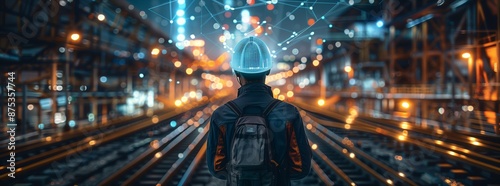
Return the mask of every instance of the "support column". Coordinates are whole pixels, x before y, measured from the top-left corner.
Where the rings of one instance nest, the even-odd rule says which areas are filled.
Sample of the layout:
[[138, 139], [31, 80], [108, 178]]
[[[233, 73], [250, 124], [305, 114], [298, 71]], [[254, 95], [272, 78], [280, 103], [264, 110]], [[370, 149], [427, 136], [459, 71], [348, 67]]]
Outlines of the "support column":
[[[495, 109], [497, 113], [500, 113], [500, 13], [497, 13], [497, 39], [496, 43], [497, 55], [497, 59], [495, 63], [496, 75], [496, 86], [497, 98], [496, 105]], [[500, 116], [497, 114], [496, 117], [495, 133], [500, 136]], [[497, 0], [497, 10], [500, 10], [500, 0]]]
[[[427, 86], [427, 74], [428, 66], [427, 68], [428, 58], [428, 50], [429, 50], [427, 42], [428, 40], [428, 36], [429, 32], [427, 26], [428, 22], [423, 22], [422, 25], [423, 41], [422, 65], [422, 90], [425, 90]], [[421, 118], [424, 120], [421, 120], [422, 124], [421, 123], [422, 127], [427, 127], [428, 111], [429, 111], [427, 103], [428, 102], [424, 100], [420, 106], [421, 111]]]
[[419, 60], [415, 54], [419, 51], [418, 50], [417, 44], [418, 46], [419, 38], [417, 37], [418, 27], [420, 25], [416, 25], [411, 28], [411, 32], [412, 44], [410, 58], [411, 56], [411, 73], [413, 74], [410, 83], [416, 83], [420, 80], [418, 79], [417, 79], [419, 74], [417, 73], [418, 65]]
[[107, 99], [102, 105], [102, 109], [101, 124], [107, 124], [108, 119], [107, 114], [108, 116], [108, 106]]
[[131, 74], [130, 70], [127, 70], [126, 83], [126, 93], [130, 94], [131, 92], [132, 94], [133, 83], [132, 85], [133, 79], [133, 74]]
[[428, 24], [429, 23], [426, 22], [422, 23], [423, 44], [422, 63], [422, 83], [423, 89], [426, 85], [428, 80], [427, 76], [428, 64]]
[[112, 111], [111, 119], [116, 119], [113, 117], [116, 117], [117, 113], [117, 107], [118, 99], [115, 97], [113, 97], [112, 100], [112, 104], [111, 113]]
[[[445, 83], [447, 81], [445, 81], [447, 77], [445, 71], [445, 60], [448, 56], [448, 54], [446, 52], [447, 47], [447, 43], [446, 34], [447, 36], [446, 29], [446, 19], [440, 19], [441, 27], [440, 25], [439, 31], [441, 47], [441, 50], [442, 54], [441, 54], [439, 59], [440, 65], [440, 75], [441, 79], [439, 83], [441, 93], [445, 93], [447, 87]], [[454, 53], [451, 54], [454, 55]]]
[[[477, 57], [477, 52], [476, 54], [474, 50], [469, 52], [473, 55], [469, 58], [468, 65], [469, 69], [469, 78], [468, 84], [469, 82], [469, 89], [470, 99], [472, 100], [475, 96], [475, 94], [473, 84], [474, 79], [475, 75], [475, 70], [473, 69], [475, 65], [475, 60]], [[477, 4], [472, 2], [472, 6], [468, 7], [467, 14], [467, 30], [476, 30], [476, 8]], [[476, 43], [475, 44], [474, 34], [472, 33], [468, 33], [467, 36], [467, 44], [470, 45], [475, 45]]]
[[169, 82], [169, 102], [170, 100], [172, 104], [173, 104], [175, 100], [175, 89], [176, 81], [175, 74], [176, 70], [174, 69], [170, 74], [170, 78], [171, 82]]
[[388, 90], [389, 94], [392, 86], [394, 86], [395, 81], [394, 83], [395, 71], [394, 73], [395, 65], [395, 59], [396, 55], [395, 48], [395, 28], [396, 27], [392, 26], [390, 28], [390, 53], [389, 72], [389, 76], [390, 82], [387, 84], [389, 85]]
[[37, 114], [38, 118], [37, 116], [38, 119], [35, 124], [36, 125], [34, 125], [37, 130], [38, 130], [38, 124], [41, 124], [43, 120], [42, 119], [42, 109], [40, 103], [37, 108]]
[[56, 128], [57, 126], [55, 123], [55, 114], [57, 111], [58, 104], [57, 101], [57, 89], [56, 91], [57, 85], [57, 62], [53, 62], [52, 64], [51, 73], [51, 82], [50, 86], [52, 94], [52, 103], [51, 110], [49, 118], [50, 118], [50, 123], [52, 127], [52, 128]]
[[157, 92], [158, 96], [164, 96], [164, 94], [165, 90], [164, 92], [165, 86], [165, 81], [164, 79], [160, 79], [158, 82], [158, 90]]
[[[95, 59], [94, 59], [92, 72], [91, 79], [91, 94], [94, 94], [98, 92], [98, 69], [97, 69], [99, 65], [98, 61]], [[91, 112], [94, 116], [94, 120], [90, 123], [93, 125], [95, 125], [97, 121], [98, 115], [98, 107], [97, 109], [98, 104], [96, 98], [92, 96], [91, 98], [90, 96]]]
[[71, 106], [72, 106], [69, 98], [70, 96], [69, 92], [70, 82], [69, 84], [70, 78], [70, 66], [70, 56], [69, 52], [66, 52], [66, 59], [65, 63], [64, 80], [65, 102], [66, 100], [65, 109], [65, 115], [66, 119], [64, 127], [64, 131], [70, 131], [69, 122], [73, 117], [72, 118]]
[[190, 81], [188, 79], [189, 76], [184, 76], [184, 77], [181, 83], [182, 84], [182, 88], [183, 92], [181, 93], [189, 92], [190, 90], [189, 91], [190, 85]]
[[84, 94], [80, 93], [80, 97], [78, 99], [79, 104], [77, 105], [79, 105], [78, 114], [78, 120], [82, 120], [80, 119], [84, 118], [85, 112], [85, 108], [84, 110], [86, 102], [87, 101], [84, 101], [83, 95]]
[[91, 110], [92, 115], [93, 113], [94, 119], [91, 123], [91, 125], [96, 125], [97, 123], [98, 115], [97, 115], [98, 110], [97, 108], [98, 104], [96, 98], [92, 97], [90, 98]]
[[[423, 43], [423, 47], [422, 66], [422, 90], [425, 90], [427, 86], [428, 78], [428, 72], [427, 74], [428, 68], [428, 22], [424, 22], [423, 24], [422, 22]], [[423, 100], [420, 108], [421, 110], [421, 118], [424, 120], [421, 120], [421, 126], [423, 127], [427, 127], [427, 124], [425, 119], [428, 119], [428, 105], [427, 101]]]

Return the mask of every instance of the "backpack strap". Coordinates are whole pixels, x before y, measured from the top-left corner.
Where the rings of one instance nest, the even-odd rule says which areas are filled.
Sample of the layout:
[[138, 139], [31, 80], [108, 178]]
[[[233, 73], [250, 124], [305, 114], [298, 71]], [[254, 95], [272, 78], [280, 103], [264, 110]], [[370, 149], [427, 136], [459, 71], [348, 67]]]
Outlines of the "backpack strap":
[[231, 110], [239, 116], [242, 116], [242, 113], [238, 106], [232, 101], [228, 101], [230, 102], [227, 102], [227, 104]]
[[267, 117], [270, 113], [281, 101], [277, 99], [273, 99], [264, 110], [262, 114], [262, 117], [267, 118]]

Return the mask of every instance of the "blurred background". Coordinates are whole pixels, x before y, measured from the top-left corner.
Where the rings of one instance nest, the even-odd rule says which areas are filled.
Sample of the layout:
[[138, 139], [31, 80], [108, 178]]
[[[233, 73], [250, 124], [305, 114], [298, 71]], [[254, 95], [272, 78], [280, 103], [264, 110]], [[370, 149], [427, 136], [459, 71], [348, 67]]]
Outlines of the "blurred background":
[[219, 185], [225, 183], [210, 176], [205, 163], [205, 144], [210, 115], [216, 108], [235, 97], [239, 86], [229, 66], [235, 43], [252, 35], [268, 43], [275, 66], [266, 80], [276, 98], [293, 104], [300, 110], [314, 154], [313, 170], [307, 178], [293, 183], [297, 185], [464, 185], [500, 185], [497, 178], [500, 174], [500, 70], [498, 57], [500, 53], [500, 0], [175, 0], [32, 0], [4, 0], [0, 7], [0, 120], [2, 124], [1, 182], [10, 185]]

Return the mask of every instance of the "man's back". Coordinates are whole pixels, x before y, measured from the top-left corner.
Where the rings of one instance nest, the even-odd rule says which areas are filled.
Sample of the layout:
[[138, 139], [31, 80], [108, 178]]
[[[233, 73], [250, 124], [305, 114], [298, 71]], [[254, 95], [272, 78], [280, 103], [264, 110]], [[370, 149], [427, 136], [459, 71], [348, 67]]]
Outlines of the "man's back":
[[[311, 152], [300, 114], [295, 107], [285, 102], [280, 102], [272, 111], [268, 117], [268, 127], [271, 133], [270, 137], [272, 142], [271, 147], [273, 154], [272, 159], [278, 163], [281, 171], [277, 174], [279, 183], [289, 184], [289, 179], [299, 179], [304, 177], [309, 173], [311, 160]], [[221, 179], [226, 179], [227, 175], [226, 166], [229, 161], [231, 142], [234, 132], [234, 125], [238, 116], [227, 105], [223, 105], [213, 112], [208, 139], [207, 148], [207, 162], [210, 172], [215, 176]], [[250, 115], [255, 114], [260, 114], [273, 99], [270, 87], [262, 83], [251, 83], [245, 85], [239, 89], [238, 96], [234, 101], [243, 112]]]

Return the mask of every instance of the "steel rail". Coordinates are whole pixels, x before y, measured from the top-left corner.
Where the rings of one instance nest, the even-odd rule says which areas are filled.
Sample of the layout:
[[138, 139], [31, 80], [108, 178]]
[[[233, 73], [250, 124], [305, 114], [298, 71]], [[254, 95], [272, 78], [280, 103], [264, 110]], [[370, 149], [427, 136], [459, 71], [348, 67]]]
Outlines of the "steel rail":
[[[483, 161], [470, 158], [472, 156], [470, 155], [474, 156], [478, 153], [472, 154], [461, 154], [460, 152], [452, 151], [455, 153], [450, 153], [450, 151], [444, 149], [436, 148], [435, 144], [430, 144], [426, 142], [421, 142], [416, 139], [411, 137], [412, 136], [407, 136], [405, 141], [416, 145], [424, 148], [430, 150], [436, 151], [445, 156], [459, 161], [463, 161], [487, 169], [496, 173], [500, 173], [500, 167], [493, 165], [489, 163], [481, 162]], [[356, 124], [351, 125], [351, 130], [356, 130], [389, 136], [397, 139], [401, 132], [394, 129], [381, 126], [382, 127], [375, 127], [372, 125], [365, 123], [361, 121], [356, 121]], [[341, 127], [338, 122], [333, 122], [325, 120], [309, 115], [308, 116], [320, 123], [325, 125], [334, 127], [343, 128], [343, 123]], [[386, 129], [380, 129], [384, 127]]]
[[180, 186], [187, 186], [191, 180], [192, 176], [194, 175], [195, 171], [205, 157], [205, 156], [207, 144], [206, 141], [201, 148], [191, 164], [183, 175], [178, 184]]
[[[324, 162], [339, 176], [345, 181], [343, 182], [350, 184], [354, 183], [354, 181], [350, 179], [348, 175], [344, 172], [327, 157], [320, 149], [316, 149], [312, 151], [319, 156], [323, 162]], [[310, 140], [309, 143], [311, 145], [313, 144]], [[332, 182], [333, 184], [333, 181]]]
[[342, 154], [349, 160], [355, 164], [360, 167], [374, 177], [381, 183], [383, 183], [387, 185], [391, 185], [386, 182], [388, 180], [387, 179], [374, 170], [364, 163], [362, 162], [358, 159], [349, 157], [350, 156], [346, 153], [341, 152], [343, 149], [338, 144], [331, 140], [318, 130], [311, 130], [310, 132], [316, 135], [320, 138], [327, 144], [331, 147], [336, 150], [341, 154]]
[[134, 174], [124, 181], [122, 185], [134, 185], [134, 183], [138, 180], [146, 173], [156, 165], [160, 160], [168, 155], [177, 145], [194, 131], [195, 131], [195, 127], [189, 125], [187, 130], [183, 132], [169, 144], [162, 150], [160, 151], [161, 155], [161, 156], [157, 158], [157, 157], [151, 159], [145, 164], [136, 172]]
[[[76, 148], [68, 149], [70, 150], [63, 149], [64, 151], [60, 153], [56, 154], [50, 154], [50, 157], [45, 153], [40, 154], [29, 158], [29, 161], [25, 160], [16, 163], [17, 168], [16, 171], [16, 175], [20, 175], [29, 172], [29, 171], [48, 164], [54, 161], [56, 161], [68, 156], [91, 148], [120, 138], [127, 135], [154, 125], [157, 125], [147, 120], [138, 123], [132, 126], [126, 128], [122, 128], [117, 131], [107, 132], [103, 134], [98, 134], [88, 138], [90, 139], [94, 139], [95, 144], [89, 144], [87, 139], [80, 141], [74, 142], [71, 147], [76, 147], [73, 144], [77, 144]], [[201, 102], [190, 108], [185, 108], [170, 112], [163, 115], [159, 117], [158, 116], [159, 120], [164, 120], [172, 117], [191, 109], [204, 105], [205, 105], [209, 102], [205, 100], [206, 101]], [[3, 180], [9, 178], [8, 176], [9, 172], [0, 175], [0, 180]], [[39, 161], [32, 161], [34, 160], [41, 160]]]
[[161, 185], [165, 185], [172, 180], [173, 177], [179, 172], [182, 167], [186, 162], [188, 157], [193, 153], [194, 153], [194, 149], [201, 144], [205, 144], [201, 142], [208, 132], [210, 123], [209, 121], [201, 133], [193, 140], [192, 144], [195, 144], [193, 148], [188, 148], [182, 153], [186, 155], [182, 158], [179, 158], [172, 166], [167, 172], [160, 180], [157, 185], [159, 184]]

